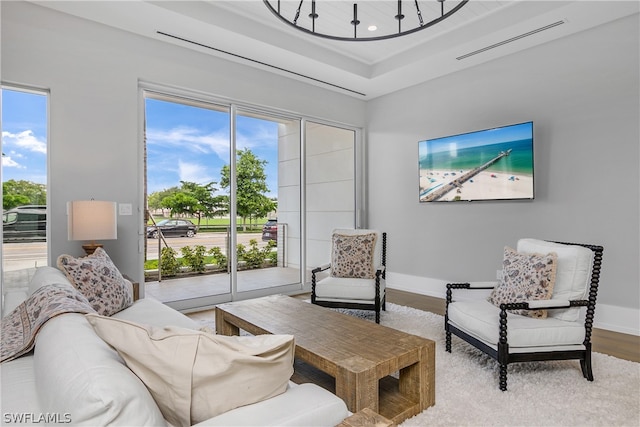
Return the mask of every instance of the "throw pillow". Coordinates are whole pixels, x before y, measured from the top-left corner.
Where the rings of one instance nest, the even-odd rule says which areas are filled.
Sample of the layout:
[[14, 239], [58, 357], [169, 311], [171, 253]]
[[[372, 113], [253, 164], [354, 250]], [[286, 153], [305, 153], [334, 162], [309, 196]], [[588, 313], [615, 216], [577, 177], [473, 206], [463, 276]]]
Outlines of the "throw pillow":
[[[510, 247], [505, 247], [504, 252], [502, 278], [487, 300], [498, 307], [503, 303], [523, 302], [533, 300], [547, 300], [551, 298], [555, 282], [557, 256], [554, 252], [547, 254], [534, 254], [520, 253]], [[511, 310], [515, 314], [538, 318], [547, 318], [547, 310]]]
[[63, 271], [69, 280], [87, 299], [92, 306], [99, 314], [109, 316], [126, 308], [133, 303], [133, 285], [123, 277], [106, 252], [101, 248], [97, 248], [94, 253], [85, 257], [77, 258], [70, 255], [60, 255], [57, 260], [58, 268]]
[[332, 237], [332, 248], [331, 273], [332, 277], [349, 278], [372, 279], [375, 277], [374, 253], [377, 237], [375, 233], [362, 234], [356, 235], [346, 235], [334, 233]]
[[164, 417], [174, 426], [190, 426], [240, 406], [255, 403], [283, 393], [293, 372], [294, 340], [293, 335], [225, 336], [213, 335], [200, 331], [172, 326], [163, 328], [149, 327], [120, 319], [93, 314], [85, 316], [100, 337], [117, 350], [127, 365], [145, 384], [158, 405]]

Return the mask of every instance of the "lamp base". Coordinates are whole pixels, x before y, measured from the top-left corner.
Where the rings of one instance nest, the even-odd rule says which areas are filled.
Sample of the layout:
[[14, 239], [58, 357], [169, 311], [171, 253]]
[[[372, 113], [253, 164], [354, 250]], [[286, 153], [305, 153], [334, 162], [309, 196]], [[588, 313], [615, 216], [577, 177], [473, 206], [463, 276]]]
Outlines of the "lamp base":
[[89, 255], [93, 254], [98, 247], [103, 247], [103, 245], [102, 244], [93, 243], [89, 244], [81, 245], [87, 255]]

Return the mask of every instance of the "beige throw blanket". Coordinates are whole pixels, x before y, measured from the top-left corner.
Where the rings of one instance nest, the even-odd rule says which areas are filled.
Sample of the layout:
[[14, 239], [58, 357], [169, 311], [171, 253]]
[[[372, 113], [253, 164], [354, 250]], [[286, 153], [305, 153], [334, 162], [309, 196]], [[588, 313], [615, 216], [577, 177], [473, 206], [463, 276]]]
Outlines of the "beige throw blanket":
[[0, 364], [15, 359], [31, 351], [35, 345], [35, 338], [41, 327], [50, 319], [60, 314], [73, 312], [86, 314], [95, 312], [85, 297], [78, 291], [67, 284], [53, 284], [41, 287], [37, 290], [14, 310], [2, 319], [0, 341]]

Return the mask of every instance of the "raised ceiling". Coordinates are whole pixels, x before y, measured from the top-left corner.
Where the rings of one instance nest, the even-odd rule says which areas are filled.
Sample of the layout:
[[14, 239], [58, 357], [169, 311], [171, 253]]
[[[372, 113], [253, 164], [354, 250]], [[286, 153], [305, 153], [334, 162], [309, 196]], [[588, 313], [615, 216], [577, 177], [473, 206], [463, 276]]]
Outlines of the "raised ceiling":
[[[36, 4], [141, 35], [288, 76], [365, 100], [380, 96], [562, 37], [633, 14], [639, 11], [638, 1], [486, 1], [472, 0], [450, 18], [427, 29], [405, 36], [388, 40], [351, 42], [330, 40], [303, 33], [279, 21], [260, 0], [147, 1], [133, 0], [118, 2], [93, 0], [89, 1], [32, 1]], [[361, 0], [358, 12], [363, 29], [377, 16], [395, 15], [396, 0]], [[316, 1], [317, 10], [327, 27], [338, 25], [346, 18], [334, 10], [339, 6], [352, 5], [352, 1]], [[439, 8], [438, 0], [419, 0], [425, 19]], [[404, 1], [404, 12], [410, 20], [414, 1]], [[283, 3], [295, 3], [294, 10], [300, 0], [283, 0]], [[375, 10], [366, 13], [367, 3], [371, 3]], [[457, 4], [456, 0], [446, 0], [445, 5], [451, 4]]]

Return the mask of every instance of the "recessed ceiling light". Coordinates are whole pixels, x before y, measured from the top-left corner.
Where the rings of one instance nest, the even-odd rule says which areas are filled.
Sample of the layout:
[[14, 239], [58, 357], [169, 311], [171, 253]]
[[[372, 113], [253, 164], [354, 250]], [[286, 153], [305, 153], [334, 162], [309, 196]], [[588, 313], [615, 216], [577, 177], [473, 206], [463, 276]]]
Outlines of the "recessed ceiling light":
[[368, 25], [368, 30], [373, 32], [374, 31], [378, 30], [377, 29], [377, 26], [375, 25], [370, 25], [369, 27]]

